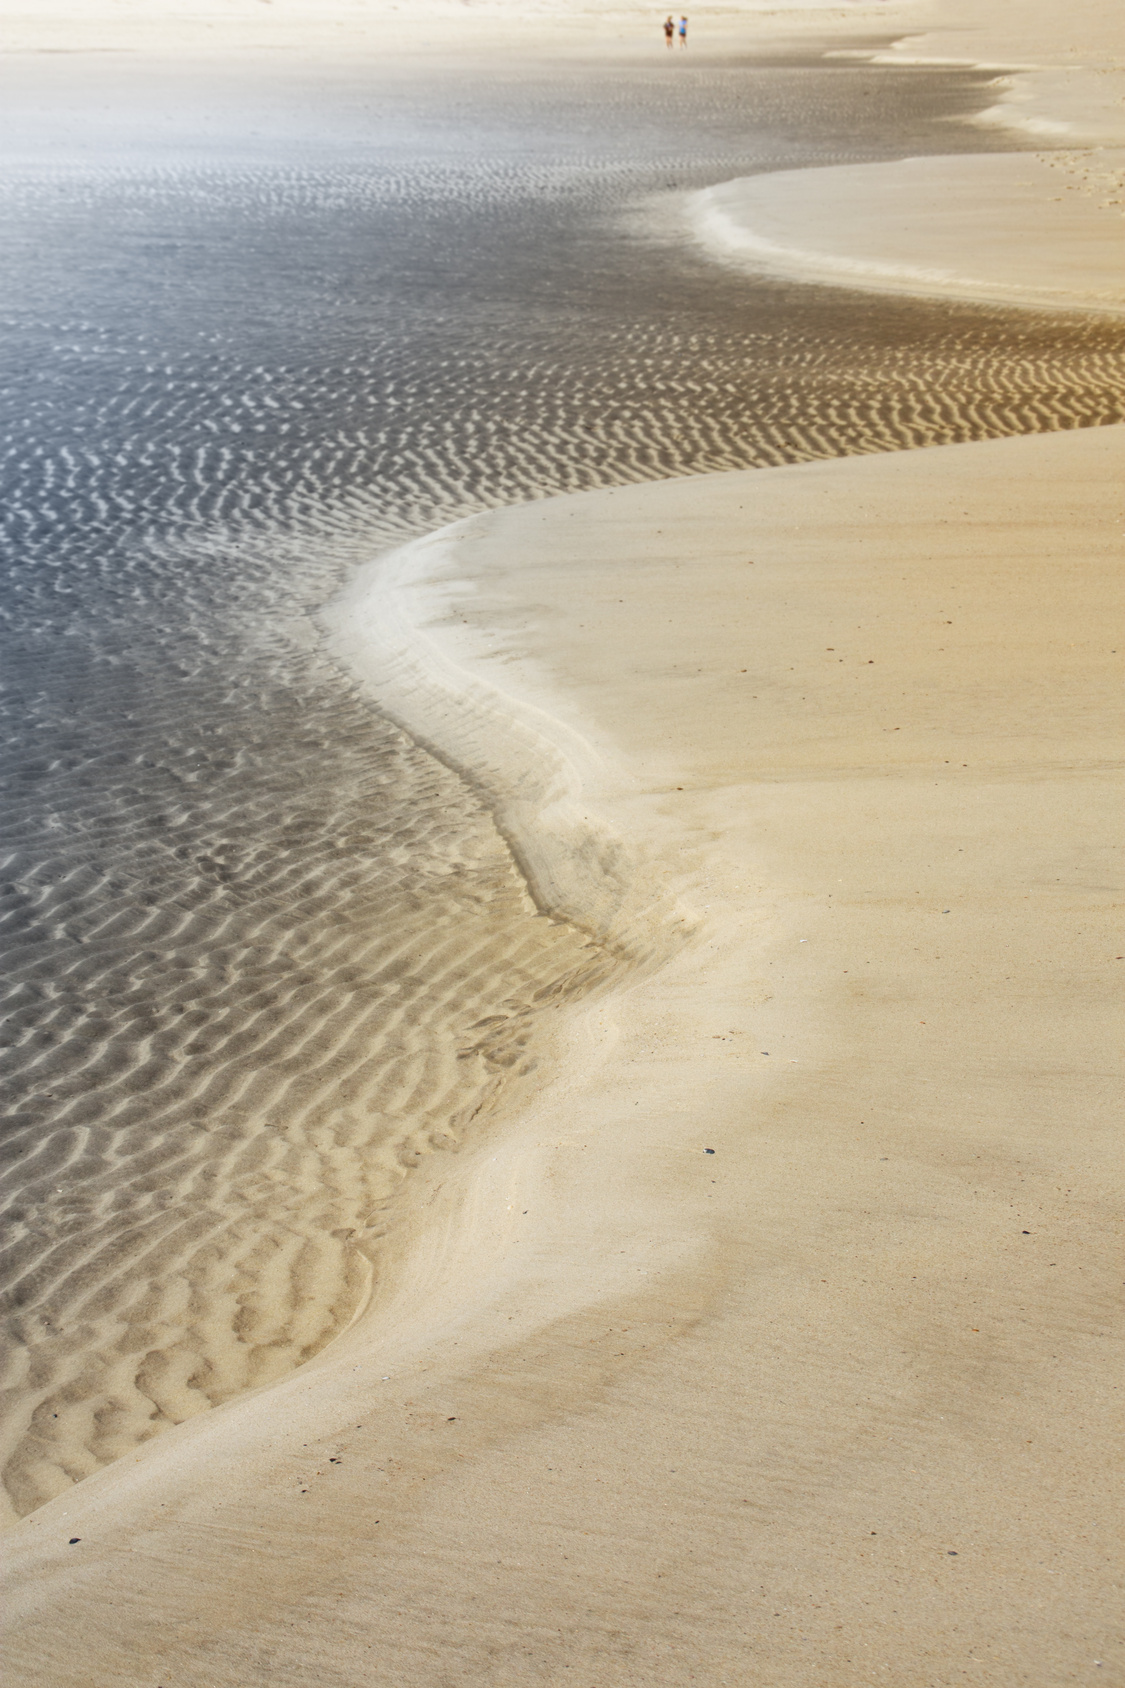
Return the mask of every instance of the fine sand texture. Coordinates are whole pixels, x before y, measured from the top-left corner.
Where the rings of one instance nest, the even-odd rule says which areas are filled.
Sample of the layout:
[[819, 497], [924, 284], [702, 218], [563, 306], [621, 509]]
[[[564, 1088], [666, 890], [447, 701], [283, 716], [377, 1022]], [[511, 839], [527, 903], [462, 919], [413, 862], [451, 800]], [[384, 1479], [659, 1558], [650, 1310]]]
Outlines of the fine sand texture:
[[[585, 931], [542, 919], [486, 803], [379, 712], [316, 634], [311, 615], [361, 563], [483, 507], [599, 486], [1112, 422], [1124, 416], [1117, 322], [800, 287], [716, 265], [673, 229], [638, 231], [632, 208], [667, 188], [666, 148], [682, 188], [856, 151], [884, 156], [951, 145], [950, 110], [978, 110], [980, 79], [955, 73], [768, 61], [700, 74], [681, 63], [466, 56], [369, 56], [356, 66], [267, 68], [266, 54], [225, 70], [131, 54], [3, 57], [0, 138], [36, 169], [6, 176], [0, 544], [9, 547], [0, 728], [5, 984], [0, 1512], [10, 1523], [185, 1419], [286, 1374], [330, 1342], [363, 1307], [379, 1274], [388, 1212], [419, 1159], [476, 1132], [503, 1083], [534, 1060], [557, 1001], [657, 959], [677, 918], [653, 926], [631, 840], [591, 854], [578, 831], [523, 825], [519, 851], [542, 908], [573, 908]], [[535, 822], [554, 766], [532, 741], [521, 778], [522, 818]]]
[[779, 172], [703, 189], [692, 198], [689, 215], [696, 235], [711, 253], [756, 271], [890, 292], [979, 299], [1059, 309], [1125, 313], [1125, 151], [1101, 149], [1076, 152], [916, 158], [894, 163]]
[[9, 1668], [32, 1683], [792, 1683], [1119, 1682], [1112, 1470], [1121, 1353], [1112, 1333], [1120, 1205], [1112, 1003], [1121, 963], [1111, 938], [1120, 666], [1118, 556], [1125, 429], [1108, 428], [579, 494], [468, 520], [362, 579], [336, 614], [337, 637], [355, 653], [378, 631], [382, 700], [490, 794], [518, 850], [542, 833], [530, 877], [546, 883], [554, 833], [637, 891], [629, 917], [667, 957], [615, 993], [561, 1010], [551, 1081], [517, 1081], [482, 1140], [422, 1166], [400, 1202], [382, 1294], [364, 1319], [290, 1379], [201, 1416], [37, 1511], [9, 1536]]
[[[363, 498], [383, 472], [361, 429], [291, 447], [333, 514], [312, 520], [281, 445], [226, 486], [230, 441], [157, 480], [208, 520], [266, 489], [290, 525], [239, 545], [237, 614], [197, 567], [187, 615], [114, 692], [95, 693], [61, 639], [31, 652], [76, 674], [66, 757], [42, 760], [60, 850], [14, 856], [13, 884], [69, 948], [20, 949], [20, 1062], [29, 1106], [12, 1261], [32, 1300], [14, 1304], [6, 1472], [10, 1675], [43, 1688], [748, 1683], [761, 1686], [1123, 1683], [1118, 1542], [1120, 1170], [1112, 829], [1120, 809], [1120, 533], [1125, 434], [1108, 416], [1117, 153], [1125, 138], [1113, 6], [901, 0], [833, 7], [744, 5], [693, 20], [690, 53], [671, 60], [641, 7], [288, 0], [0, 0], [6, 73], [18, 91], [34, 55], [85, 90], [66, 145], [87, 145], [86, 58], [135, 83], [163, 58], [190, 77], [229, 57], [252, 82], [269, 54], [372, 65], [398, 51], [473, 69], [473, 99], [494, 102], [522, 75], [503, 56], [530, 41], [569, 64], [596, 42], [602, 75], [647, 32], [660, 71], [817, 44], [878, 65], [957, 63], [995, 69], [996, 103], [969, 120], [1062, 153], [897, 162], [742, 179], [712, 196], [711, 254], [754, 238], [754, 282], [713, 269], [757, 303], [725, 342], [694, 307], [683, 347], [654, 319], [626, 343], [653, 384], [619, 417], [608, 328], [581, 311], [584, 366], [486, 321], [480, 361], [436, 353], [403, 381], [427, 396], [385, 430], [408, 517], [380, 526]], [[207, 431], [229, 395], [300, 417], [311, 393], [348, 394], [393, 354], [384, 346], [258, 391], [256, 367], [184, 367]], [[93, 696], [160, 737], [79, 804], [90, 846], [73, 862], [65, 785], [102, 720]], [[583, 493], [462, 521], [372, 563], [312, 628], [308, 611], [356, 560], [471, 506], [664, 473], [695, 478]], [[47, 545], [61, 505], [100, 551], [101, 471], [73, 452], [34, 508], [27, 546]], [[246, 707], [187, 726], [188, 649], [199, 686], [220, 701], [236, 675]], [[106, 669], [136, 659], [137, 626], [102, 615], [95, 652]], [[682, 302], [699, 256], [668, 243], [651, 264]], [[118, 574], [169, 601], [166, 545]], [[225, 157], [242, 92], [190, 133]], [[885, 292], [941, 296], [947, 331], [911, 340], [922, 305]], [[269, 96], [263, 155], [287, 125], [324, 121]], [[74, 408], [76, 431], [112, 459], [110, 421]], [[480, 446], [478, 404], [512, 430], [513, 449]], [[247, 249], [254, 197], [233, 209], [231, 251]], [[327, 560], [283, 589], [285, 550]], [[102, 861], [107, 836], [136, 842], [125, 874]], [[699, 475], [844, 451], [892, 454]], [[40, 98], [31, 84], [5, 120], [16, 135]], [[491, 242], [517, 272], [518, 241], [500, 223]], [[341, 100], [341, 157], [360, 131]], [[1045, 307], [1002, 315], [955, 299]], [[469, 395], [452, 434], [446, 390]], [[188, 332], [192, 293], [168, 289]]]

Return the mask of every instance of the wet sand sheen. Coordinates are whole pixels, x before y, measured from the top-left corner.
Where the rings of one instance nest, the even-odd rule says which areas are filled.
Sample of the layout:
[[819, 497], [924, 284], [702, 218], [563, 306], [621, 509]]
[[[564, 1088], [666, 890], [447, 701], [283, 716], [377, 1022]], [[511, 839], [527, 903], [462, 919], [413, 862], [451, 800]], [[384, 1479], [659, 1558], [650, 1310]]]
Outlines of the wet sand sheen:
[[[16, 558], [9, 762], [29, 800], [9, 809], [13, 1121], [8, 1182], [6, 1492], [23, 1513], [166, 1427], [291, 1369], [346, 1325], [365, 1295], [389, 1203], [411, 1165], [460, 1136], [506, 1075], [540, 1057], [544, 1006], [594, 989], [636, 954], [604, 925], [593, 935], [538, 914], [485, 801], [372, 708], [318, 646], [308, 615], [359, 558], [475, 507], [579, 487], [1104, 422], [1122, 413], [1113, 337], [1098, 325], [881, 303], [732, 279], [618, 221], [670, 166], [637, 160], [617, 135], [605, 160], [526, 165], [385, 162], [379, 170], [333, 167], [55, 176], [10, 192], [17, 252], [45, 241], [54, 256], [47, 299], [34, 253], [15, 277], [17, 368], [6, 451], [8, 535]], [[807, 116], [808, 66], [754, 84], [762, 157], [836, 156], [857, 108], [874, 146], [870, 92], [891, 83], [865, 70], [818, 85], [818, 119]], [[675, 111], [676, 177], [686, 186], [747, 168], [743, 82], [701, 77]], [[981, 98], [973, 78], [910, 75], [889, 102], [914, 147], [933, 141], [949, 102]], [[215, 312], [282, 250], [298, 279], [258, 294], [246, 320]], [[116, 247], [144, 254], [134, 322], [121, 317]], [[770, 98], [778, 121], [800, 118], [812, 138], [784, 144], [767, 126]], [[664, 89], [641, 89], [631, 114], [655, 124]], [[511, 135], [525, 129], [535, 101], [521, 95]], [[421, 268], [434, 299], [410, 297]]]
[[[623, 489], [477, 516], [406, 554], [395, 577], [366, 583], [377, 632], [393, 593], [401, 638], [387, 701], [484, 778], [519, 779], [530, 729], [569, 771], [589, 834], [647, 848], [647, 893], [666, 884], [695, 912], [695, 935], [650, 976], [553, 1016], [557, 1060], [505, 1098], [453, 1167], [432, 1156], [406, 1185], [371, 1313], [288, 1380], [198, 1419], [34, 1514], [12, 1539], [10, 1656], [33, 1683], [138, 1682], [137, 1659], [199, 1686], [550, 1680], [822, 1683], [952, 1681], [983, 1658], [986, 1681], [1060, 1684], [1114, 1656], [1117, 1607], [1105, 1452], [1113, 1437], [1119, 1163], [1108, 1023], [1117, 706], [1118, 502], [1124, 431], [1120, 427]], [[540, 815], [549, 856], [558, 806], [550, 788]]]
[[[264, 300], [285, 356], [257, 323], [214, 337], [218, 270], [123, 335], [61, 308], [43, 333], [50, 379], [18, 377], [26, 417], [9, 434], [14, 544], [25, 544], [18, 706], [40, 731], [14, 845], [24, 931], [20, 1039], [31, 1095], [72, 1111], [65, 1130], [49, 1130], [16, 1267], [41, 1412], [8, 1475], [49, 1492], [115, 1452], [118, 1461], [32, 1513], [10, 1536], [11, 1668], [43, 1688], [105, 1683], [351, 1688], [358, 1682], [824, 1683], [1111, 1680], [1116, 1664], [1106, 1519], [1113, 1158], [1100, 1053], [1111, 966], [1102, 950], [1108, 826], [1117, 431], [1074, 427], [1115, 415], [1115, 343], [1099, 328], [709, 279], [649, 232], [640, 285], [609, 261], [618, 187], [535, 222], [544, 172], [504, 226], [518, 261], [463, 341], [414, 315], [407, 345], [365, 338], [353, 298], [320, 347], [303, 338], [339, 294], [340, 271], [307, 313]], [[891, 455], [625, 490], [478, 517], [413, 549], [334, 619], [401, 732], [327, 661], [306, 613], [368, 551], [485, 503], [695, 469], [890, 450]], [[327, 193], [352, 234], [370, 185], [329, 173], [198, 184], [237, 229]], [[78, 191], [118, 238], [184, 224], [182, 178]], [[349, 1220], [389, 1183], [369, 1314], [272, 1387], [244, 1390], [318, 1346], [365, 1290]], [[101, 1325], [50, 1327], [52, 1270], [91, 1238], [128, 1258], [77, 1287]], [[204, 1230], [180, 1291], [168, 1281], [169, 1211]], [[126, 1454], [154, 1397], [194, 1421]], [[443, 192], [481, 205], [469, 172], [415, 197], [432, 234]], [[918, 453], [895, 448], [1062, 426], [1067, 434]], [[145, 266], [181, 283], [210, 248], [198, 238], [184, 270], [141, 239]], [[640, 172], [634, 234], [660, 185]], [[92, 1072], [106, 1113], [79, 1117]], [[194, 1410], [229, 1383], [238, 1393], [215, 1413]]]

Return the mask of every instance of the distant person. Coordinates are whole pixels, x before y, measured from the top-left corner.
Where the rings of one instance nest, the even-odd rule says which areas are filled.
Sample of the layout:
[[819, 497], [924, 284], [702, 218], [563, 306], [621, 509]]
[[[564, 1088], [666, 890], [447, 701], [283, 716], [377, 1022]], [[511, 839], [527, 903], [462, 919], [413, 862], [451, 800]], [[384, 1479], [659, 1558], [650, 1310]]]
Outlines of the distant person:
[[675, 25], [673, 17], [670, 14], [666, 19], [663, 26], [667, 49], [672, 49], [674, 45]]
[[681, 16], [678, 28], [679, 40], [681, 48], [686, 48], [687, 44], [688, 20], [686, 16]]

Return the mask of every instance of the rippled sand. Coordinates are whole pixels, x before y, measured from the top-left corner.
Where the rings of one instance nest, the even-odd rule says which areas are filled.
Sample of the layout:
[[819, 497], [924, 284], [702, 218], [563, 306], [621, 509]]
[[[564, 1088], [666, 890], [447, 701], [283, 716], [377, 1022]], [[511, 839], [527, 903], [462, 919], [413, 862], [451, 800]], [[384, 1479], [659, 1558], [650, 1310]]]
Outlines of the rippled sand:
[[690, 73], [675, 90], [650, 75], [616, 86], [561, 71], [489, 84], [449, 111], [449, 81], [411, 87], [409, 145], [382, 137], [366, 156], [96, 167], [46, 162], [3, 190], [9, 270], [2, 353], [7, 393], [1, 438], [8, 643], [3, 723], [7, 1039], [4, 1488], [21, 1514], [168, 1425], [297, 1366], [347, 1323], [367, 1295], [401, 1180], [421, 1156], [460, 1141], [504, 1075], [536, 1061], [543, 1007], [602, 982], [635, 959], [536, 909], [483, 796], [380, 715], [325, 651], [313, 613], [360, 559], [469, 510], [584, 487], [1101, 423], [1123, 415], [1115, 331], [1097, 323], [854, 296], [728, 277], [664, 241], [647, 217], [654, 196], [766, 167], [950, 146], [945, 112], [984, 99], [979, 77], [779, 66]]

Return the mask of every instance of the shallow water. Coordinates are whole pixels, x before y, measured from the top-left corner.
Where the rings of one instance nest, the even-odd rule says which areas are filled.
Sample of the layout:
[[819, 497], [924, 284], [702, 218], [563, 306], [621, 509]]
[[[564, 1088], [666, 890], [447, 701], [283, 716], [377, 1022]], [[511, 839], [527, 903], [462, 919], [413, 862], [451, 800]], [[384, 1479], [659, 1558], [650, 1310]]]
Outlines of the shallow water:
[[[767, 168], [983, 146], [945, 118], [989, 101], [981, 77], [777, 63], [679, 72], [617, 66], [343, 73], [276, 82], [239, 129], [229, 96], [207, 151], [184, 152], [183, 130], [146, 157], [119, 127], [94, 134], [84, 159], [40, 126], [3, 191], [3, 614], [7, 640], [2, 707], [7, 1032], [5, 1489], [20, 1514], [167, 1425], [289, 1369], [322, 1346], [363, 1301], [399, 1183], [421, 1155], [455, 1142], [510, 1069], [533, 1064], [544, 1004], [595, 986], [622, 965], [569, 926], [537, 916], [505, 846], [476, 795], [381, 717], [322, 650], [314, 614], [361, 558], [480, 506], [610, 483], [1119, 420], [1123, 409], [1111, 327], [954, 305], [935, 306], [746, 281], [678, 248], [637, 212], [653, 195]], [[300, 116], [287, 140], [275, 118], [288, 104]]]

